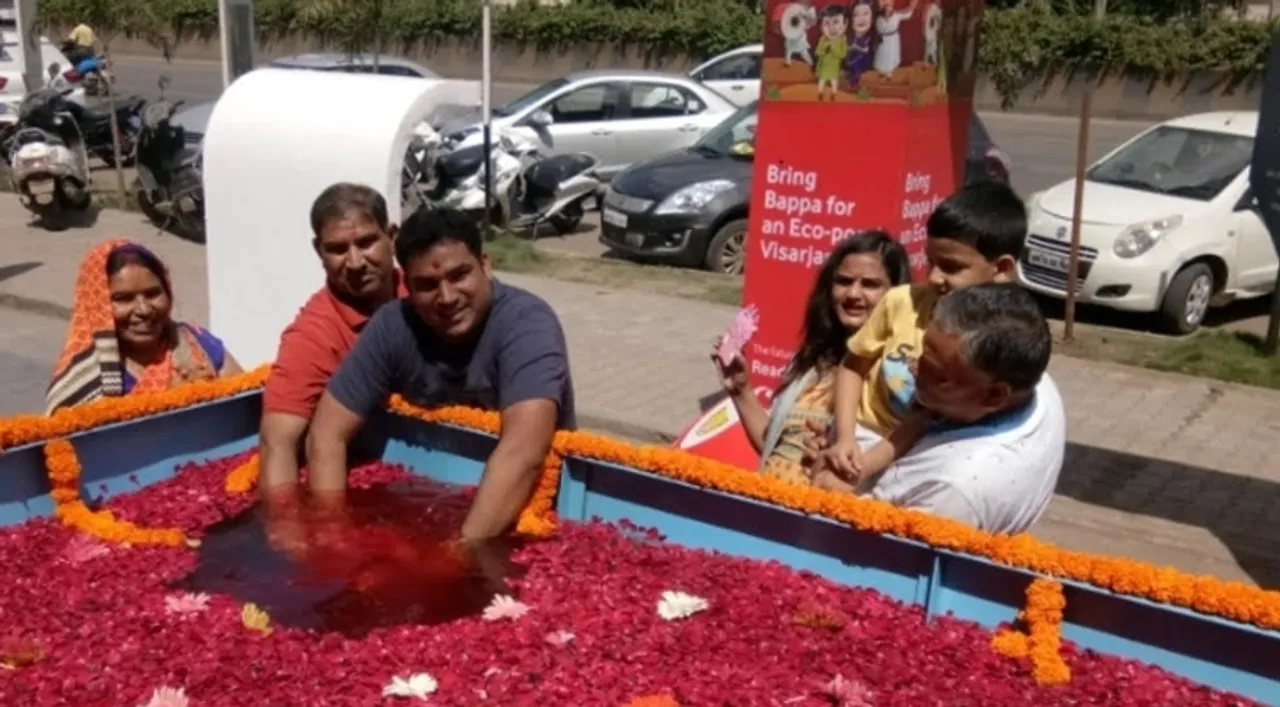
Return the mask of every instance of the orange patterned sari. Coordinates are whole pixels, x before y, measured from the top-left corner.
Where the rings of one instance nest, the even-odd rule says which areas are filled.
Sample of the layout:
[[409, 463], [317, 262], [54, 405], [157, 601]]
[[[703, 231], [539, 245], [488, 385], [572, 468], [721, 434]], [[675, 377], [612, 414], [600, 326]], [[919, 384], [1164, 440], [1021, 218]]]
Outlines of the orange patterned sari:
[[[66, 341], [54, 371], [47, 395], [47, 412], [107, 397], [118, 397], [125, 394], [125, 366], [116, 336], [107, 271], [107, 259], [118, 249], [132, 249], [147, 252], [142, 246], [123, 239], [116, 239], [97, 244], [87, 253], [81, 264], [76, 284], [74, 305]], [[207, 353], [197, 338], [193, 328], [184, 324], [172, 323], [169, 329], [169, 344], [161, 359], [146, 366], [129, 393], [163, 390], [188, 381], [217, 378], [217, 374]], [[162, 278], [166, 290], [173, 296], [168, 274], [164, 273]]]

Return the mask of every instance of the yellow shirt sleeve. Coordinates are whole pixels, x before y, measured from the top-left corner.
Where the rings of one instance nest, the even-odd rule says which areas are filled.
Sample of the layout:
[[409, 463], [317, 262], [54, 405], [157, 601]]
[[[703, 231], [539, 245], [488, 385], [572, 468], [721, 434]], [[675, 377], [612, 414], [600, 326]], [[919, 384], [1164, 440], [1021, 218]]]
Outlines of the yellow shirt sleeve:
[[893, 334], [893, 327], [901, 301], [909, 297], [909, 285], [902, 285], [889, 290], [874, 309], [861, 329], [849, 338], [847, 346], [850, 355], [862, 359], [875, 359], [880, 357]]

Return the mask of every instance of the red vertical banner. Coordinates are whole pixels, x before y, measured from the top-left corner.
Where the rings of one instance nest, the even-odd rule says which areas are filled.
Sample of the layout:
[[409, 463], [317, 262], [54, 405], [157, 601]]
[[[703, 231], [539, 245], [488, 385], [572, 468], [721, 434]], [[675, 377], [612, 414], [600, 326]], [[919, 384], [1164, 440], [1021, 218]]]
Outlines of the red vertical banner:
[[771, 0], [767, 4], [760, 112], [757, 124], [744, 305], [759, 308], [761, 327], [747, 351], [754, 385], [765, 395], [774, 389], [799, 340], [804, 305], [816, 271], [839, 241], [868, 229], [884, 229], [898, 238], [911, 255], [915, 277], [925, 274], [925, 224], [931, 211], [959, 184], [966, 150], [981, 3], [974, 0], [888, 0], [820, 3]]
[[[972, 104], [982, 0], [767, 0], [762, 83], [756, 131], [743, 306], [757, 307], [761, 327], [744, 352], [758, 396], [768, 402], [800, 340], [805, 304], [818, 270], [838, 242], [869, 229], [883, 229], [896, 237], [910, 253], [915, 278], [925, 275], [925, 225], [932, 210], [962, 182]], [[693, 452], [749, 467], [751, 449], [730, 402], [726, 400], [695, 421], [676, 444]]]

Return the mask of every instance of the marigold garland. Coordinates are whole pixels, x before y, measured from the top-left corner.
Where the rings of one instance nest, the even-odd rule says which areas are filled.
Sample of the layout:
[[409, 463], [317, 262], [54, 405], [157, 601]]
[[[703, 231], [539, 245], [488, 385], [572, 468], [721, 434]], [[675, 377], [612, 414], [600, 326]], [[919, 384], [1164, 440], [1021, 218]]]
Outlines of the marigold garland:
[[[1091, 585], [1125, 595], [1135, 596], [1269, 629], [1280, 630], [1280, 592], [1127, 559], [1062, 549], [1028, 535], [992, 535], [955, 521], [897, 507], [887, 503], [785, 482], [671, 448], [634, 445], [583, 432], [560, 432], [556, 437], [552, 449], [561, 459], [572, 456], [603, 461], [654, 473], [695, 485], [761, 501], [846, 523], [859, 530], [917, 540], [935, 547], [988, 558], [1002, 564]], [[237, 377], [197, 382], [159, 393], [111, 399], [62, 410], [49, 417], [27, 415], [0, 421], [0, 449], [64, 436], [99, 426], [206, 402], [262, 386], [269, 369], [263, 367]], [[397, 397], [390, 402], [391, 411], [427, 422], [445, 424], [496, 434], [501, 424], [497, 413], [458, 406], [424, 410]], [[554, 503], [554, 492], [538, 494], [555, 486], [548, 477], [557, 464], [547, 463], [534, 495], [540, 502]]]
[[[1160, 567], [1130, 559], [1062, 549], [1025, 533], [1011, 536], [987, 533], [960, 522], [876, 500], [783, 481], [672, 448], [630, 444], [599, 435], [576, 431], [558, 433], [552, 448], [563, 457], [587, 458], [651, 472], [690, 484], [761, 501], [848, 524], [858, 530], [916, 540], [940, 548], [988, 558], [996, 562], [1050, 576], [1074, 580], [1122, 594], [1141, 597], [1271, 629], [1280, 629], [1280, 592], [1206, 576], [1191, 575], [1171, 567]], [[389, 405], [393, 412], [427, 422], [445, 424], [497, 434], [499, 414], [460, 406], [424, 410], [397, 398]]]
[[992, 641], [992, 648], [1004, 655], [1017, 658], [1031, 656], [1033, 676], [1037, 683], [1045, 685], [1061, 684], [1070, 681], [1070, 670], [1060, 654], [1062, 614], [1066, 604], [1062, 584], [1052, 579], [1038, 578], [1030, 583], [1026, 591], [1026, 606], [1018, 615], [1018, 622], [1026, 629], [1026, 633], [1011, 628], [997, 632]]
[[[566, 435], [572, 433], [558, 432], [543, 465], [543, 469], [529, 500], [517, 518], [516, 532], [536, 537], [548, 537], [554, 534], [558, 523], [554, 505], [559, 485], [563, 456], [555, 450], [562, 445]], [[396, 414], [429, 423], [447, 424], [485, 432], [496, 435], [501, 431], [501, 416], [495, 412], [463, 407], [449, 407], [426, 409], [411, 404], [398, 395], [393, 395], [388, 403], [388, 409]]]
[[245, 493], [251, 490], [257, 485], [260, 472], [260, 455], [256, 451], [251, 457], [229, 472], [224, 482], [224, 490], [230, 495]]
[[20, 415], [0, 420], [0, 451], [27, 444], [65, 437], [104, 425], [133, 420], [142, 417], [171, 411], [220, 399], [262, 387], [269, 372], [269, 366], [265, 366], [231, 377], [205, 381], [195, 381], [164, 391], [103, 399], [77, 406], [60, 409], [51, 415]]
[[117, 518], [108, 510], [93, 511], [82, 502], [79, 491], [81, 467], [74, 448], [70, 442], [64, 439], [55, 439], [45, 443], [44, 452], [48, 474], [52, 484], [51, 495], [55, 502], [55, 515], [63, 524], [98, 538], [115, 543], [146, 544], [177, 546], [186, 543], [185, 533], [177, 529], [147, 529]]

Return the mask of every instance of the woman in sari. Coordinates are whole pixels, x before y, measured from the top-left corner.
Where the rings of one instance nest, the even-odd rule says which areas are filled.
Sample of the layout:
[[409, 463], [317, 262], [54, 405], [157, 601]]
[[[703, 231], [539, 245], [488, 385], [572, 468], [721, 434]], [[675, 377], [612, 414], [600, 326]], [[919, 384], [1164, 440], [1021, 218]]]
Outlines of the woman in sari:
[[167, 270], [156, 256], [140, 245], [124, 240], [112, 240], [93, 247], [81, 262], [67, 340], [56, 365], [47, 394], [47, 413], [103, 398], [165, 390], [191, 381], [211, 379], [241, 373], [241, 368], [219, 339], [198, 326], [171, 320], [173, 293]]
[[869, 231], [840, 242], [819, 270], [806, 305], [801, 344], [786, 369], [771, 409], [766, 409], [749, 386], [746, 361], [740, 356], [726, 367], [713, 352], [712, 357], [724, 389], [732, 398], [749, 439], [761, 455], [760, 471], [768, 475], [798, 483], [811, 483], [802, 463], [806, 442], [813, 433], [810, 425], [826, 426], [831, 422], [835, 372], [846, 351], [848, 339], [860, 329], [887, 290], [910, 280], [909, 260], [905, 250], [884, 231]]

